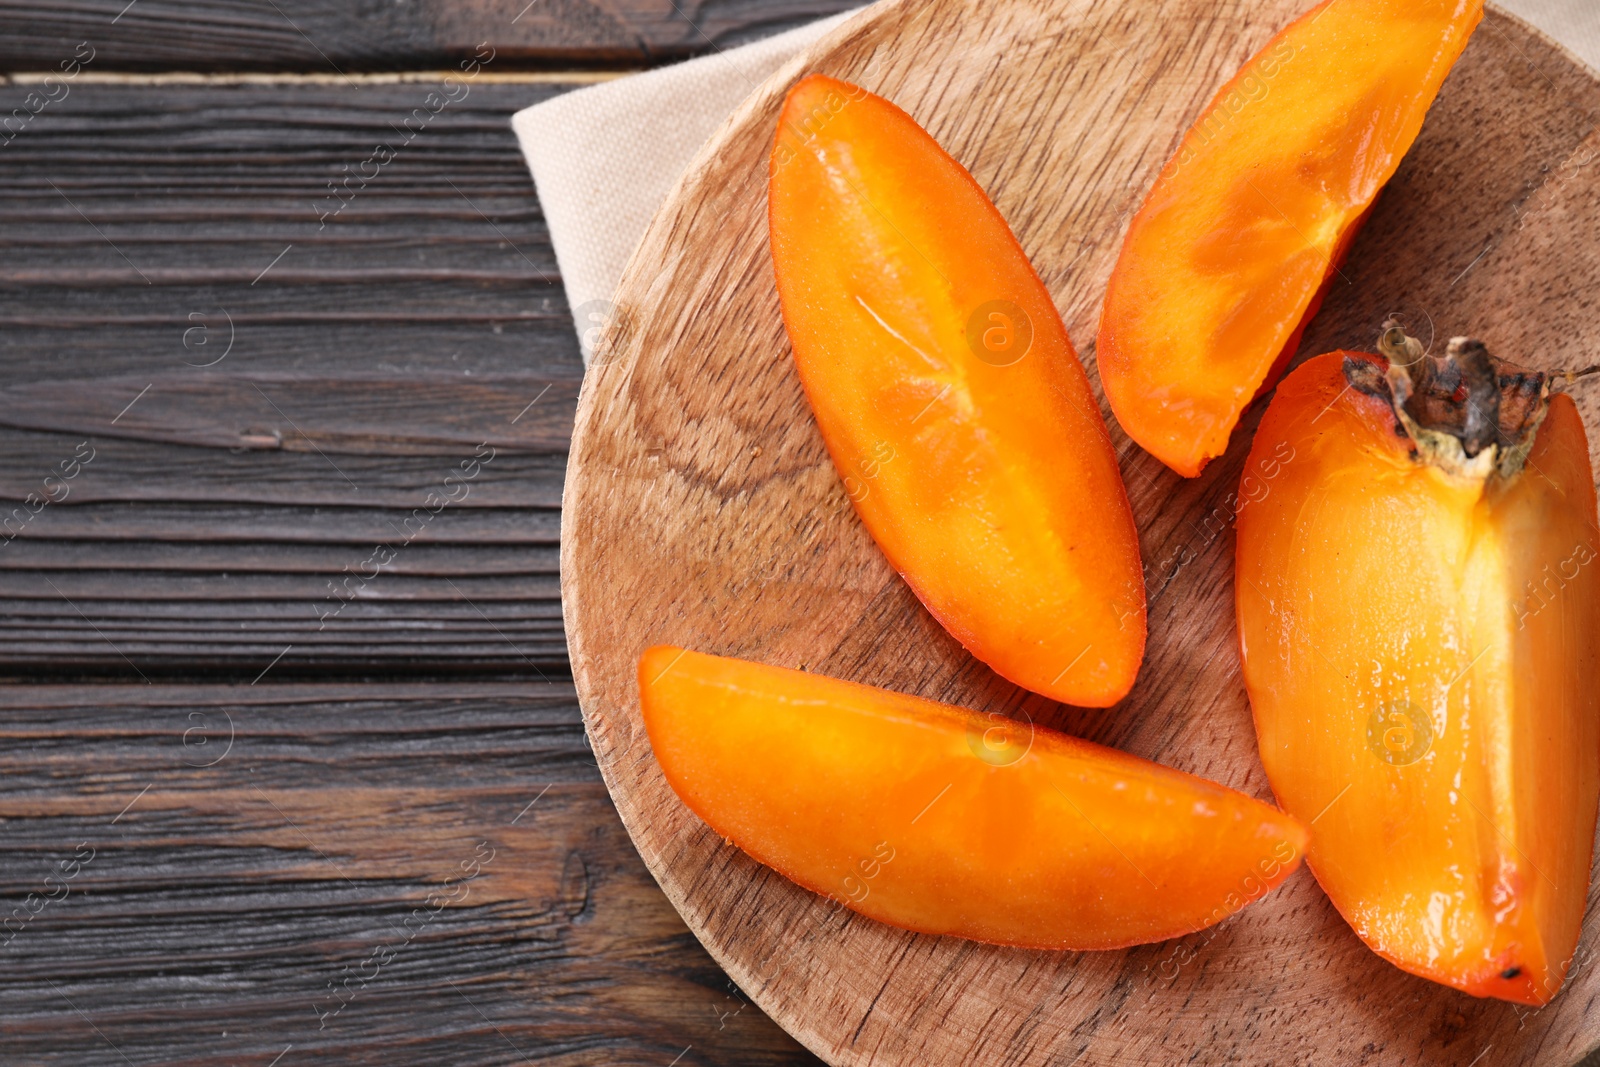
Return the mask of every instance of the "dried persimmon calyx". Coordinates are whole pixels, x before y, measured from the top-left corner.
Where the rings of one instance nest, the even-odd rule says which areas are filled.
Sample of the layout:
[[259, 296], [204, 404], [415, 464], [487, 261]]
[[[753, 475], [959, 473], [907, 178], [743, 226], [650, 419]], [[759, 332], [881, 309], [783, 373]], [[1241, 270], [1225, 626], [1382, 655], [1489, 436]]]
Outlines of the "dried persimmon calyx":
[[1369, 359], [1347, 355], [1342, 366], [1350, 387], [1388, 402], [1396, 415], [1396, 435], [1411, 438], [1414, 457], [1458, 476], [1512, 478], [1522, 470], [1548, 409], [1550, 376], [1494, 357], [1482, 341], [1467, 337], [1451, 338], [1442, 357], [1431, 355], [1398, 325], [1387, 324], [1377, 346], [1388, 363], [1386, 368]]

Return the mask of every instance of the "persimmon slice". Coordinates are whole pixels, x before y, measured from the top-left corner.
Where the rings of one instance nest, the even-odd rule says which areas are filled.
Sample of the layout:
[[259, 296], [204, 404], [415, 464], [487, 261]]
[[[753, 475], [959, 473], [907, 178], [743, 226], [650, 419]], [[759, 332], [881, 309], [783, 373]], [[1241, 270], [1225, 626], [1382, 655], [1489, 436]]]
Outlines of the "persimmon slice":
[[1109, 285], [1095, 352], [1103, 384], [1116, 418], [1135, 441], [1180, 474], [1192, 477], [1224, 450], [1242, 411], [1282, 370], [1357, 227], [1415, 139], [1431, 103], [1482, 16], [1483, 0], [1326, 0], [1286, 28], [1225, 85], [1184, 138], [1132, 221]]
[[1046, 949], [1106, 949], [1178, 936], [1218, 922], [1276, 886], [1297, 868], [1307, 838], [1296, 821], [1260, 801], [1189, 774], [1028, 724], [804, 672], [659, 646], [642, 656], [638, 673], [644, 718], [655, 754], [672, 788], [700, 818], [751, 856], [814, 892], [829, 895], [864, 915], [908, 930]]
[[778, 289], [797, 368], [824, 440], [858, 514], [888, 559], [934, 616], [978, 658], [1019, 686], [1077, 705], [1108, 706], [1125, 696], [1135, 680], [1145, 643], [1145, 598], [1136, 531], [1108, 431], [1056, 308], [1005, 221], [969, 173], [898, 107], [858, 87], [814, 74], [793, 87], [783, 110], [770, 163], [770, 236]]
[[1351, 927], [1375, 951], [1410, 972], [1480, 995], [1540, 1005], [1555, 995], [1572, 960], [1585, 907], [1600, 788], [1600, 564], [1600, 534], [1585, 431], [1569, 396], [1543, 397], [1544, 378], [1488, 359], [1483, 347], [1456, 340], [1442, 362], [1412, 346], [1406, 365], [1430, 367], [1423, 381], [1375, 356], [1333, 353], [1310, 359], [1281, 383], [1254, 440], [1249, 467], [1263, 486], [1238, 517], [1236, 595], [1244, 671], [1266, 769], [1278, 800], [1314, 832], [1308, 864]]

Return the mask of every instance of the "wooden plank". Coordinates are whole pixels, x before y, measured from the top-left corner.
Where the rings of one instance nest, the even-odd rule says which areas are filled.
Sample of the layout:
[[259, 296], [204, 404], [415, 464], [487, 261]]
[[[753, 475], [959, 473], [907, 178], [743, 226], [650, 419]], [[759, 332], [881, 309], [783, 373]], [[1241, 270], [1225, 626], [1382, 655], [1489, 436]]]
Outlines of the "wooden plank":
[[93, 43], [96, 68], [218, 70], [302, 70], [336, 72], [454, 66], [475, 54], [493, 55], [492, 70], [573, 64], [637, 66], [716, 50], [856, 6], [852, 0], [488, 0], [424, 0], [403, 4], [354, 5], [312, 0], [243, 0], [224, 4], [174, 0], [81, 0], [69, 5], [42, 4], [34, 0], [2, 0], [0, 19], [8, 31], [0, 45], [0, 69], [53, 69], [85, 40]]
[[321, 1058], [368, 1063], [667, 1064], [686, 1049], [680, 1064], [774, 1065], [816, 1063], [728, 984], [657, 890], [616, 818], [587, 747], [571, 684], [275, 685], [243, 686], [10, 686], [0, 727], [0, 816], [7, 858], [0, 871], [0, 1058], [9, 1063], [306, 1064]]
[[[581, 366], [540, 207], [508, 124], [511, 111], [564, 88], [467, 82], [436, 114], [414, 117], [440, 83], [214, 87], [77, 85], [0, 147], [0, 447], [0, 669], [33, 672], [67, 668], [138, 681], [199, 668], [245, 682], [275, 660], [279, 678], [304, 670], [500, 670], [533, 677], [565, 669], [555, 553], [561, 488]], [[0, 86], [0, 114], [26, 100], [26, 85]], [[364, 166], [384, 143], [394, 158]]]

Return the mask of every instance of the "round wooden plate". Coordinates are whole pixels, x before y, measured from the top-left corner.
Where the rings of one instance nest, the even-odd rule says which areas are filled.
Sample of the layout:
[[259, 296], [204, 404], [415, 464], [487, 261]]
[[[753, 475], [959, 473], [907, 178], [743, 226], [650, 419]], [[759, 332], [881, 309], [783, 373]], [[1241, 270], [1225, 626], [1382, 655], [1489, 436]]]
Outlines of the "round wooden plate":
[[[782, 95], [800, 74], [814, 69], [859, 83], [904, 107], [969, 168], [1004, 213], [1050, 289], [1090, 372], [1102, 293], [1129, 217], [1198, 110], [1241, 64], [1305, 6], [1306, 0], [885, 0], [833, 32], [756, 92], [705, 149], [660, 212], [631, 263], [580, 401], [564, 506], [562, 577], [567, 627], [580, 699], [604, 777], [639, 851], [684, 919], [745, 992], [798, 1039], [831, 1064], [1441, 1064], [1572, 1064], [1600, 1042], [1600, 981], [1593, 914], [1565, 992], [1542, 1012], [1469, 997], [1404, 974], [1364, 948], [1306, 872], [1224, 924], [1183, 939], [1119, 952], [1048, 954], [910, 934], [835, 908], [728, 846], [679, 803], [661, 775], [639, 718], [635, 666], [642, 649], [658, 642], [811, 670], [981, 709], [1020, 715], [1268, 798], [1240, 676], [1233, 610], [1231, 525], [1241, 468], [1262, 404], [1251, 410], [1227, 453], [1195, 481], [1181, 480], [1130, 443], [1106, 410], [1141, 533], [1150, 605], [1150, 649], [1136, 689], [1120, 706], [1100, 712], [1060, 706], [1016, 689], [975, 661], [928, 616], [858, 523], [803, 397], [782, 327], [765, 231], [766, 160]], [[1503, 356], [1544, 369], [1596, 363], [1600, 336], [1600, 80], [1539, 32], [1497, 10], [1486, 18], [1353, 251], [1300, 353], [1372, 347], [1385, 316], [1400, 312], [1423, 339], [1473, 332]], [[1587, 378], [1573, 390], [1600, 441], [1600, 393]]]

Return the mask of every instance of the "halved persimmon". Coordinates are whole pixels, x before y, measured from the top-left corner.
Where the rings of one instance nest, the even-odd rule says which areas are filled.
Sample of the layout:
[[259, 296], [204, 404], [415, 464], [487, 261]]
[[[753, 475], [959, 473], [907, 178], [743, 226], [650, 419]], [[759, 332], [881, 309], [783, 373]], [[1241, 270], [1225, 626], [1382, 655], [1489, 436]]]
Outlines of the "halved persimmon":
[[1145, 599], [1137, 536], [1109, 433], [1052, 299], [998, 211], [968, 173], [902, 110], [859, 87], [814, 74], [792, 88], [782, 113], [770, 165], [769, 205], [772, 254], [785, 322], [802, 383], [846, 491], [874, 540], [934, 616], [977, 657], [1019, 686], [1077, 705], [1107, 706], [1127, 695], [1142, 660], [1145, 638]]
[[659, 646], [647, 650], [638, 665], [642, 710], [654, 753], [673, 789], [700, 818], [751, 856], [814, 892], [829, 895], [864, 915], [908, 930], [1047, 949], [1107, 949], [1179, 936], [1218, 922], [1281, 883], [1298, 865], [1307, 839], [1298, 822], [1266, 804], [1192, 775], [1028, 724], [804, 672]]
[[1281, 32], [1222, 89], [1187, 134], [1132, 221], [1108, 289], [1095, 353], [1106, 395], [1119, 422], [1134, 440], [1178, 473], [1192, 477], [1224, 449], [1243, 409], [1281, 374], [1358, 228], [1418, 134], [1426, 112], [1482, 15], [1481, 0], [1325, 0]]
[[1266, 769], [1280, 803], [1314, 831], [1308, 863], [1338, 909], [1368, 946], [1407, 971], [1480, 995], [1540, 1005], [1555, 995], [1572, 960], [1585, 907], [1600, 785], [1600, 535], [1586, 436], [1575, 405], [1565, 394], [1546, 398], [1546, 379], [1492, 359], [1480, 343], [1457, 339], [1442, 359], [1424, 354], [1416, 342], [1392, 330], [1382, 357], [1332, 352], [1307, 362], [1281, 382], [1254, 440], [1251, 463], [1274, 474], [1238, 518], [1236, 592], [1244, 671]]

